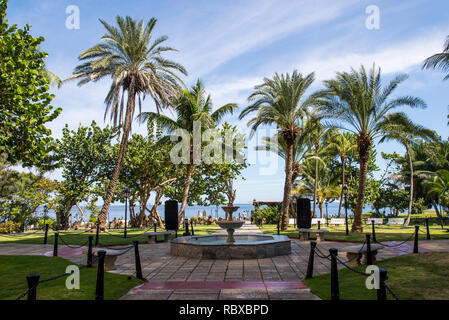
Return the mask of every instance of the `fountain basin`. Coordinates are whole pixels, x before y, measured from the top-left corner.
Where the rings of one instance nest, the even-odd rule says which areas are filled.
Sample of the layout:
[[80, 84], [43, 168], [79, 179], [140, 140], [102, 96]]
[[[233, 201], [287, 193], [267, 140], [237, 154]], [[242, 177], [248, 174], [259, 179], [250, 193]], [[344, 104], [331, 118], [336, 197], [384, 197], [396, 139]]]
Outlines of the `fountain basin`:
[[259, 259], [282, 255], [287, 255], [291, 253], [291, 242], [288, 237], [281, 235], [247, 234], [242, 234], [234, 235], [235, 243], [227, 243], [227, 235], [215, 234], [210, 235], [194, 236], [180, 237], [171, 241], [170, 250], [170, 254], [174, 256], [180, 256], [192, 258], [207, 259]]

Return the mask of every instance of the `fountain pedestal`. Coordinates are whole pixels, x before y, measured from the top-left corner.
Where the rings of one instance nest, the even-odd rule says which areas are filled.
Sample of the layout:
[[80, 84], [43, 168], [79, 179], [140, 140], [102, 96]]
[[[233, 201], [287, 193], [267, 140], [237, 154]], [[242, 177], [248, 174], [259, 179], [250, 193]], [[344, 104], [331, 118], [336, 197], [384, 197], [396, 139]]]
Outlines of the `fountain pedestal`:
[[227, 220], [219, 221], [217, 223], [220, 227], [221, 228], [226, 230], [228, 235], [226, 242], [229, 243], [234, 243], [235, 241], [233, 234], [234, 234], [235, 230], [241, 228], [241, 226], [246, 222], [241, 220], [233, 221], [232, 216], [233, 212], [234, 212], [239, 209], [239, 207], [231, 206], [222, 206], [223, 209], [226, 213]]

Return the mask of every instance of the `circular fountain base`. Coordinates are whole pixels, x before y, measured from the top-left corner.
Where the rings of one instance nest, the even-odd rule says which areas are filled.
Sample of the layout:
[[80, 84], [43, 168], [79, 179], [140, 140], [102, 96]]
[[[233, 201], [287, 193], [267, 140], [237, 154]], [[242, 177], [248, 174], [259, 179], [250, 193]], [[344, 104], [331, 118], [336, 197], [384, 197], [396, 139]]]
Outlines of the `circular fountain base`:
[[174, 256], [180, 256], [192, 258], [213, 259], [256, 259], [265, 258], [282, 255], [287, 255], [291, 253], [291, 243], [289, 238], [285, 236], [279, 235], [247, 234], [242, 234], [234, 235], [235, 243], [226, 243], [227, 235], [214, 234], [212, 235], [180, 237], [171, 241], [170, 254]]

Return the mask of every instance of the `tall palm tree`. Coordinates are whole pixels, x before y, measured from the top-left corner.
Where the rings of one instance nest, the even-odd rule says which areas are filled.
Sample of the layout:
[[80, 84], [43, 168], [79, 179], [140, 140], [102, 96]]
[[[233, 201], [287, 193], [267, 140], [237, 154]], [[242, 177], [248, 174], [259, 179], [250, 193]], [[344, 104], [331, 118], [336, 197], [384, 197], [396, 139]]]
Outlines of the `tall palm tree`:
[[383, 125], [386, 134], [380, 139], [380, 143], [387, 141], [395, 140], [403, 145], [409, 158], [410, 172], [410, 197], [408, 211], [408, 215], [404, 225], [408, 226], [410, 222], [413, 204], [414, 192], [414, 175], [413, 154], [411, 146], [419, 143], [423, 140], [436, 140], [438, 137], [435, 131], [423, 127], [414, 123], [403, 113], [398, 113], [385, 116], [385, 125]]
[[267, 125], [276, 124], [279, 129], [278, 134], [282, 136], [286, 144], [285, 169], [286, 174], [285, 179], [282, 205], [281, 212], [281, 230], [287, 230], [289, 221], [288, 210], [291, 199], [293, 164], [294, 143], [299, 133], [299, 128], [298, 124], [303, 118], [309, 108], [315, 105], [316, 98], [312, 96], [305, 98], [305, 93], [314, 80], [314, 73], [304, 76], [296, 70], [291, 74], [280, 75], [276, 73], [273, 79], [265, 78], [263, 84], [255, 86], [255, 91], [247, 98], [251, 104], [242, 111], [239, 117], [240, 120], [253, 112], [257, 112], [254, 118], [253, 118], [246, 124], [252, 127], [251, 134], [252, 136], [260, 125]]
[[423, 69], [438, 69], [448, 73], [447, 74], [444, 78], [444, 80], [448, 80], [449, 78], [449, 35], [446, 40], [444, 45], [443, 52], [433, 55], [425, 60], [423, 64]]
[[369, 157], [374, 139], [384, 136], [387, 123], [387, 117], [393, 109], [401, 106], [420, 107], [425, 108], [426, 104], [419, 98], [408, 96], [387, 100], [401, 82], [408, 78], [404, 75], [398, 76], [386, 86], [382, 86], [380, 71], [374, 64], [368, 75], [363, 65], [358, 73], [354, 68], [349, 72], [337, 73], [336, 79], [324, 81], [326, 89], [321, 92], [321, 104], [328, 117], [340, 120], [342, 124], [334, 124], [335, 127], [339, 127], [355, 133], [357, 137], [357, 146], [360, 164], [359, 186], [352, 230], [354, 232], [362, 232], [362, 213], [366, 188]]
[[195, 85], [189, 90], [182, 90], [180, 94], [171, 102], [176, 113], [176, 119], [174, 120], [167, 116], [154, 112], [144, 112], [139, 115], [140, 122], [148, 121], [152, 121], [156, 120], [167, 133], [171, 133], [178, 129], [184, 130], [190, 134], [190, 145], [188, 166], [185, 178], [184, 191], [180, 210], [178, 215], [181, 223], [187, 203], [191, 180], [195, 169], [194, 148], [193, 136], [195, 131], [198, 128], [195, 123], [197, 120], [202, 129], [214, 128], [222, 119], [226, 114], [232, 114], [238, 108], [237, 104], [231, 103], [224, 105], [212, 112], [213, 105], [210, 95], [206, 95], [204, 87], [199, 79]]
[[310, 134], [313, 144], [314, 150], [310, 153], [309, 160], [315, 160], [315, 171], [313, 201], [313, 217], [316, 217], [316, 208], [318, 196], [319, 169], [319, 163], [322, 157], [327, 154], [327, 146], [323, 150], [322, 146], [332, 133], [333, 128], [324, 128], [320, 121], [320, 116], [317, 114], [313, 114], [307, 122], [311, 123]]
[[[109, 113], [114, 125], [123, 125], [121, 142], [117, 162], [107, 189], [105, 200], [99, 216], [99, 223], [104, 227], [110, 204], [112, 200], [119, 175], [122, 166], [137, 101], [141, 112], [141, 102], [146, 96], [150, 96], [154, 102], [158, 110], [169, 105], [171, 98], [177, 95], [182, 82], [177, 73], [187, 74], [186, 70], [179, 64], [164, 58], [161, 54], [177, 50], [161, 45], [168, 37], [163, 36], [153, 40], [152, 32], [156, 24], [156, 19], [152, 17], [146, 25], [143, 20], [138, 21], [129, 17], [123, 18], [117, 15], [116, 19], [117, 27], [111, 25], [100, 19], [107, 32], [102, 36], [100, 43], [88, 49], [80, 54], [79, 59], [83, 63], [77, 66], [72, 76], [66, 80], [80, 79], [79, 86], [108, 77], [112, 77], [112, 84], [105, 100], [106, 107], [105, 116]], [[124, 100], [127, 99], [126, 107]]]
[[336, 132], [330, 137], [327, 149], [329, 153], [338, 155], [340, 158], [342, 169], [341, 189], [339, 203], [338, 214], [339, 218], [341, 214], [343, 195], [343, 189], [346, 184], [346, 160], [347, 156], [354, 154], [356, 152], [357, 146], [354, 137], [355, 136], [348, 132]]
[[[291, 179], [292, 187], [297, 178], [302, 172], [302, 162], [307, 159], [308, 151], [310, 144], [310, 139], [311, 127], [310, 122], [304, 121], [299, 128], [299, 133], [297, 137], [294, 142], [293, 151], [292, 175]], [[262, 143], [264, 144], [254, 147], [258, 151], [268, 151], [272, 152], [276, 154], [285, 161], [288, 150], [286, 142], [284, 138], [278, 134], [273, 137], [262, 137]], [[289, 211], [291, 208], [291, 202], [289, 207]]]

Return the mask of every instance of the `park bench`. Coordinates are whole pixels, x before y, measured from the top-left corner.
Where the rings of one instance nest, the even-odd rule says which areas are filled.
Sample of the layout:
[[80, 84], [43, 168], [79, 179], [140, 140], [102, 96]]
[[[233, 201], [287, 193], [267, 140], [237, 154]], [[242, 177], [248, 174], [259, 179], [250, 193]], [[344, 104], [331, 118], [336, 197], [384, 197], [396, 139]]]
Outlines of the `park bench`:
[[[346, 256], [349, 262], [347, 263], [351, 266], [358, 266], [366, 263], [367, 259], [367, 247], [365, 243], [361, 245], [354, 245], [346, 247], [339, 250], [342, 252], [346, 252]], [[383, 249], [384, 246], [377, 244], [371, 244], [371, 254], [373, 264], [376, 260], [376, 256], [379, 250]], [[363, 256], [363, 261], [362, 259]]]
[[324, 234], [330, 231], [326, 230], [318, 229], [310, 229], [300, 228], [302, 229], [298, 229], [299, 233], [300, 241], [308, 241], [309, 239], [309, 235], [310, 233], [314, 233], [316, 235], [317, 241], [318, 242], [325, 241]]
[[387, 224], [388, 225], [403, 225], [404, 223], [404, 218], [389, 218]]
[[383, 218], [368, 218], [367, 220], [367, 224], [371, 225], [374, 222], [375, 225], [382, 225], [383, 223]]
[[329, 223], [329, 224], [336, 225], [345, 225], [345, 219], [343, 218], [332, 218], [330, 222]]
[[[117, 257], [123, 252], [118, 249], [121, 247], [117, 247], [118, 250], [107, 249], [101, 248], [93, 248], [92, 251], [93, 261], [92, 266], [97, 268], [98, 264], [98, 263], [97, 259], [95, 259], [98, 255], [98, 251], [102, 250], [107, 252], [106, 253], [104, 262], [105, 270], [107, 271], [116, 269], [115, 264]], [[82, 254], [88, 254], [88, 250], [84, 250]]]
[[153, 244], [157, 242], [157, 236], [164, 236], [164, 240], [161, 242], [165, 242], [171, 240], [171, 236], [173, 233], [173, 231], [165, 231], [161, 232], [148, 232], [144, 234], [148, 237], [148, 242], [149, 244]]

